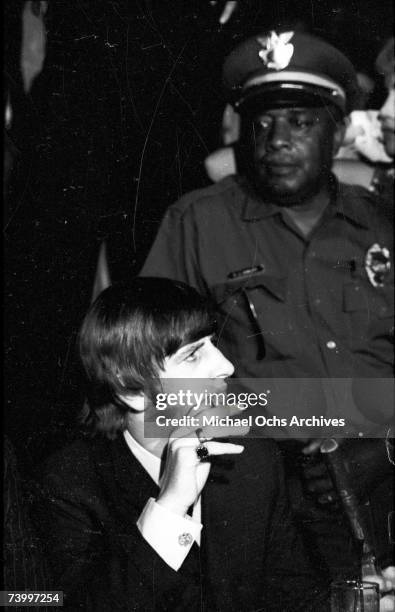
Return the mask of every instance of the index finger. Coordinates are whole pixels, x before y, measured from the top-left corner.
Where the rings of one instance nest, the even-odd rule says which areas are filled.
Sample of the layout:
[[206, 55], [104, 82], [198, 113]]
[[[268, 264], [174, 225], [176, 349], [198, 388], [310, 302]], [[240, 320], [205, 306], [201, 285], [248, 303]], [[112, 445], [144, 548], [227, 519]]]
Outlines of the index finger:
[[195, 414], [193, 423], [189, 425], [176, 428], [171, 432], [171, 437], [186, 437], [200, 429], [201, 430], [200, 437], [206, 438], [243, 437], [249, 432], [248, 418], [243, 417], [242, 411], [238, 407], [222, 405], [220, 406], [207, 408]]

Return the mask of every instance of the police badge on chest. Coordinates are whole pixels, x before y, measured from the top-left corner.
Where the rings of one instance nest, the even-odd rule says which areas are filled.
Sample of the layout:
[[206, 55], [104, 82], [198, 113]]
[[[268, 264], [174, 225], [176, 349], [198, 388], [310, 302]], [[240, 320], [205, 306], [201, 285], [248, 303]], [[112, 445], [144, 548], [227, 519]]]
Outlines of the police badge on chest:
[[365, 257], [365, 269], [370, 282], [375, 287], [383, 287], [385, 283], [386, 278], [388, 275], [391, 268], [390, 253], [386, 247], [379, 247], [381, 246], [375, 242], [368, 250]]

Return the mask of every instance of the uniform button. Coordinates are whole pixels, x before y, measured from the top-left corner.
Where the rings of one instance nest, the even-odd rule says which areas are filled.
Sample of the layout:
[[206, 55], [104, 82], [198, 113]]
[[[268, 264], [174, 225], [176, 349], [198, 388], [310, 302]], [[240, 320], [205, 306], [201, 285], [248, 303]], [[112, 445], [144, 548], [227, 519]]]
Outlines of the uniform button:
[[326, 343], [327, 348], [331, 350], [335, 349], [337, 345], [335, 344], [337, 343], [331, 340]]
[[315, 300], [314, 298], [314, 305], [319, 306], [321, 304], [321, 300], [320, 298], [316, 298]]
[[189, 533], [183, 533], [178, 537], [178, 541], [179, 545], [184, 546], [188, 546], [192, 544], [193, 540], [193, 538], [191, 534]]

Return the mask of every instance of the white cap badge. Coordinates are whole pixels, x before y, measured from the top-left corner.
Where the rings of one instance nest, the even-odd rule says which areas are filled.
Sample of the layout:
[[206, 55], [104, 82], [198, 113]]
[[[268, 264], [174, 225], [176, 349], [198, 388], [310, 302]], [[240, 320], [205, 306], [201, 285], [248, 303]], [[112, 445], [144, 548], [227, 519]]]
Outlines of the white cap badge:
[[264, 37], [258, 37], [257, 40], [263, 48], [259, 52], [259, 56], [268, 69], [282, 70], [288, 66], [294, 51], [294, 46], [288, 42], [293, 38], [294, 32], [286, 32], [278, 34], [272, 30], [269, 35]]

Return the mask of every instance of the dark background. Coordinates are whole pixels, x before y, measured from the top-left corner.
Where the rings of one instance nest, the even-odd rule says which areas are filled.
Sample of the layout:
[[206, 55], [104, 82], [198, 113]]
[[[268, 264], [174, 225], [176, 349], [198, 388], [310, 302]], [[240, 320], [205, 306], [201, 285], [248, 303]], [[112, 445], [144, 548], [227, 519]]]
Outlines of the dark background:
[[139, 271], [165, 209], [183, 193], [208, 184], [202, 160], [220, 144], [220, 121], [225, 103], [220, 83], [222, 59], [238, 40], [262, 30], [281, 26], [302, 27], [323, 37], [342, 49], [356, 65], [378, 81], [369, 106], [378, 109], [385, 94], [374, 70], [374, 60], [385, 39], [393, 34], [392, 0], [268, 0], [239, 2], [238, 10], [223, 28], [217, 23], [225, 2], [193, 1], [52, 1], [46, 14], [47, 49], [44, 67], [27, 96], [23, 92], [19, 68], [22, 2], [8, 0], [4, 3], [5, 82], [11, 96], [15, 120], [6, 138], [15, 160], [5, 199], [5, 341], [6, 369], [5, 425], [8, 436], [14, 444], [21, 467], [27, 471], [67, 437], [67, 432], [83, 402], [84, 392], [75, 358], [75, 332], [89, 303], [99, 246], [103, 238], [108, 242], [112, 281], [126, 279]]

